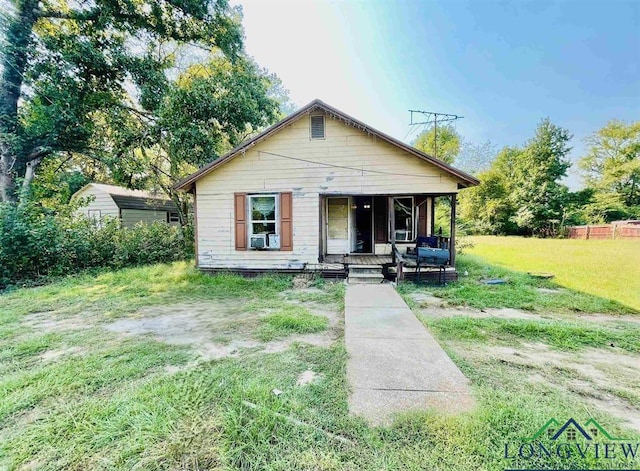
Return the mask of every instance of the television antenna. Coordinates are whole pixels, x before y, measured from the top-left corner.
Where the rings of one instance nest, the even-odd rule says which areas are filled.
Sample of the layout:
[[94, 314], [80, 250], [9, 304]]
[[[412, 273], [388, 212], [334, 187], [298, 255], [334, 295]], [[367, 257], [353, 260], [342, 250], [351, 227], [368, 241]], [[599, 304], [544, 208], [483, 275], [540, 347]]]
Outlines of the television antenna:
[[[465, 117], [454, 114], [436, 112], [432, 111], [414, 110], [409, 110], [410, 114], [410, 122], [409, 124], [411, 127], [421, 125], [425, 126], [429, 125], [433, 125], [434, 129], [434, 157], [437, 157], [437, 129], [438, 123], [454, 122]], [[422, 121], [418, 121], [418, 119], [422, 119]]]

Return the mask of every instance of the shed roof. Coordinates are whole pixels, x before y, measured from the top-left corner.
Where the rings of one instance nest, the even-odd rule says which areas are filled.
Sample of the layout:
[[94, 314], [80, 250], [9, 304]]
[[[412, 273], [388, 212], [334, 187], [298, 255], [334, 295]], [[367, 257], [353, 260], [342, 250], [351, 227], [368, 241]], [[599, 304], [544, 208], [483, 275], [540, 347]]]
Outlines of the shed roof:
[[204, 166], [192, 174], [173, 185], [175, 189], [191, 191], [194, 182], [211, 172], [258, 143], [268, 138], [299, 119], [308, 113], [321, 110], [331, 117], [341, 120], [347, 124], [353, 126], [405, 151], [414, 156], [432, 164], [458, 180], [461, 187], [475, 186], [480, 183], [478, 179], [444, 162], [371, 127], [339, 110], [334, 108], [318, 99], [316, 99], [292, 114], [250, 139], [241, 144], [226, 154]]
[[177, 210], [175, 205], [171, 200], [163, 199], [145, 198], [145, 197], [110, 194], [119, 209], [133, 209], [148, 210], [161, 211], [176, 212]]

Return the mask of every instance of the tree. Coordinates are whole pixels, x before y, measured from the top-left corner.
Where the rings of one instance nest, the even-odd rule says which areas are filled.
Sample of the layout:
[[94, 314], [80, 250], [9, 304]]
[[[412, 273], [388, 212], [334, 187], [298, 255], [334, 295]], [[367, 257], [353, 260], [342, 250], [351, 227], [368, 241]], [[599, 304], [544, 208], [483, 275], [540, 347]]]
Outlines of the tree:
[[506, 147], [501, 150], [489, 169], [478, 174], [481, 184], [461, 192], [459, 198], [459, 212], [460, 218], [467, 230], [474, 233], [507, 234], [518, 233], [518, 228], [513, 220], [516, 213], [516, 208], [510, 197], [515, 183], [517, 165], [523, 150], [517, 147]]
[[565, 185], [558, 183], [560, 179], [565, 176], [570, 164], [567, 156], [571, 149], [568, 144], [572, 136], [567, 130], [553, 124], [547, 119], [543, 119], [537, 127], [535, 136], [528, 141], [523, 151], [515, 161], [512, 190], [509, 198], [517, 209], [516, 215], [511, 219], [526, 233], [538, 235], [551, 235], [558, 225], [562, 225], [564, 221], [564, 206], [568, 193], [568, 189]]
[[579, 160], [579, 165], [582, 170], [585, 184], [594, 192], [593, 200], [585, 206], [585, 213], [590, 222], [609, 222], [613, 220], [640, 216], [640, 121], [633, 122], [628, 124], [618, 120], [613, 120], [584, 140], [589, 147], [587, 154]]
[[[159, 99], [147, 104], [150, 108], [139, 114], [139, 126], [133, 128], [137, 136], [133, 139], [128, 131], [117, 140], [124, 146], [116, 153], [121, 154], [127, 152], [140, 155], [136, 160], [143, 162], [143, 167], [150, 169], [153, 176], [153, 185], [163, 190], [178, 206], [182, 223], [186, 223], [187, 203], [183, 194], [175, 192], [172, 187], [175, 182], [239, 144], [250, 135], [271, 124], [279, 118], [281, 101], [274, 98], [273, 87], [281, 87], [280, 79], [260, 67], [250, 58], [240, 56], [232, 61], [222, 54], [216, 54], [206, 63], [191, 66], [173, 82], [166, 85], [164, 95]], [[279, 88], [278, 98], [288, 98], [287, 93]]]
[[141, 102], [163, 96], [162, 88], [164, 71], [171, 65], [171, 61], [157, 59], [154, 46], [164, 40], [173, 41], [177, 44], [198, 43], [207, 48], [217, 47], [231, 58], [238, 54], [243, 44], [239, 10], [229, 7], [227, 0], [152, 0], [125, 3], [115, 0], [100, 0], [70, 3], [63, 1], [13, 0], [13, 11], [6, 13], [0, 88], [0, 202], [16, 198], [15, 177], [23, 177], [23, 189], [28, 190], [37, 168], [43, 160], [62, 152], [82, 153], [87, 151], [97, 131], [112, 118], [126, 120], [138, 112], [127, 90], [135, 88]]
[[448, 125], [446, 126], [437, 126], [437, 132], [435, 127], [426, 130], [419, 134], [413, 144], [413, 146], [422, 151], [443, 161], [448, 164], [452, 164], [460, 151], [460, 146], [461, 138], [459, 134], [453, 126]]
[[498, 155], [488, 170], [479, 174], [481, 185], [461, 193], [460, 202], [460, 217], [473, 232], [554, 236], [569, 220], [574, 221], [576, 216], [576, 208], [589, 194], [571, 194], [566, 186], [559, 183], [570, 165], [567, 156], [570, 150], [568, 143], [571, 137], [568, 131], [553, 124], [546, 118], [538, 125], [535, 136], [527, 142], [524, 147], [506, 147]]
[[454, 161], [454, 166], [457, 168], [473, 175], [478, 175], [479, 173], [487, 171], [490, 167], [492, 162], [497, 156], [496, 146], [489, 141], [485, 141], [484, 143], [477, 145], [463, 138], [460, 146], [460, 150]]

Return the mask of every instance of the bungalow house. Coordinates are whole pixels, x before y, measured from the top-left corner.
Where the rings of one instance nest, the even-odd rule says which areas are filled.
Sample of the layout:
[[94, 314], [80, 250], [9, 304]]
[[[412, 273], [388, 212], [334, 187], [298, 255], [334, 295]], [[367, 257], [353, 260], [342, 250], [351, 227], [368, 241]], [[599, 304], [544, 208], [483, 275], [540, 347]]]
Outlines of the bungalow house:
[[78, 212], [96, 220], [101, 220], [106, 217], [113, 217], [119, 219], [123, 227], [131, 227], [140, 222], [144, 222], [150, 224], [157, 221], [161, 221], [174, 225], [179, 225], [179, 218], [177, 210], [173, 202], [165, 196], [141, 190], [133, 190], [118, 186], [95, 183], [89, 183], [75, 193], [71, 199], [89, 198], [88, 204], [79, 208]]
[[382, 278], [383, 272], [392, 276], [398, 262], [410, 247], [415, 247], [417, 236], [435, 236], [434, 199], [440, 196], [449, 197], [452, 204], [449, 238], [438, 237], [439, 246], [449, 248], [448, 278], [455, 278], [455, 201], [459, 190], [479, 183], [477, 179], [385, 134], [317, 99], [176, 184], [174, 188], [193, 193], [196, 228], [196, 265], [204, 271], [228, 270], [247, 273], [317, 271], [326, 276], [345, 276], [353, 269], [371, 266], [364, 272], [374, 279]]

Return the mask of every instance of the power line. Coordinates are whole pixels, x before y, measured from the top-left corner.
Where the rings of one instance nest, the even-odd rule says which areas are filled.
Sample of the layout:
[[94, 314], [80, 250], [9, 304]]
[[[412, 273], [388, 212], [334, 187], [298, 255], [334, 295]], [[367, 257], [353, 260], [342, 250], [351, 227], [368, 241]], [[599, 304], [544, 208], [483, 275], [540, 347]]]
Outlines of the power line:
[[259, 155], [261, 153], [287, 159], [327, 167], [363, 172], [394, 176], [402, 176], [426, 178], [439, 178], [439, 176], [429, 175], [422, 175], [398, 173], [388, 172], [377, 170], [337, 165], [324, 162], [320, 162], [308, 160], [296, 157], [288, 156], [281, 154], [265, 151], [258, 151]]

